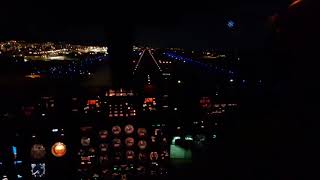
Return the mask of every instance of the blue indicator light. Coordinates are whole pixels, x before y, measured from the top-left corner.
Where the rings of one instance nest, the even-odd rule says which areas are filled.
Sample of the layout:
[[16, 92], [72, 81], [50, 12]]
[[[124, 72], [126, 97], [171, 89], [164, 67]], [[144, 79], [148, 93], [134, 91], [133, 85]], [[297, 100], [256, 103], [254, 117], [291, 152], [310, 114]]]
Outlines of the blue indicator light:
[[15, 155], [17, 155], [17, 148], [14, 146], [12, 146], [12, 153]]

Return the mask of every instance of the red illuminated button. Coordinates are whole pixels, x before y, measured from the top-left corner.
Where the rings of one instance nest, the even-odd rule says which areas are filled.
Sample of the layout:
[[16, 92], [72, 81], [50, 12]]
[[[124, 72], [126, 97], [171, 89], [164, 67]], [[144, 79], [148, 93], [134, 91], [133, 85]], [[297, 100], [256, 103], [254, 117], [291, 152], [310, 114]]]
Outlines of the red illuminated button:
[[108, 135], [108, 131], [106, 130], [101, 130], [100, 132], [99, 130], [99, 135], [100, 139], [104, 140], [107, 139]]
[[112, 129], [112, 133], [115, 135], [119, 135], [121, 132], [121, 127], [119, 126], [113, 126]]
[[147, 142], [144, 140], [140, 140], [139, 142], [138, 140], [138, 145], [139, 149], [143, 150], [146, 149], [147, 145]]
[[139, 137], [142, 138], [140, 137], [145, 137], [147, 132], [145, 128], [138, 128], [137, 132]]
[[113, 147], [116, 148], [120, 148], [121, 144], [121, 140], [117, 138], [113, 139]]
[[128, 134], [132, 134], [134, 131], [134, 127], [133, 126], [129, 124], [130, 125], [126, 125], [125, 128], [125, 133]]
[[135, 155], [134, 152], [135, 151], [129, 150], [126, 152], [126, 158], [129, 160], [133, 160]]
[[125, 139], [125, 144], [128, 146], [126, 147], [130, 147], [134, 145], [134, 139], [131, 137], [129, 137]]
[[158, 153], [156, 152], [151, 152], [150, 155], [150, 160], [155, 161], [158, 159]]

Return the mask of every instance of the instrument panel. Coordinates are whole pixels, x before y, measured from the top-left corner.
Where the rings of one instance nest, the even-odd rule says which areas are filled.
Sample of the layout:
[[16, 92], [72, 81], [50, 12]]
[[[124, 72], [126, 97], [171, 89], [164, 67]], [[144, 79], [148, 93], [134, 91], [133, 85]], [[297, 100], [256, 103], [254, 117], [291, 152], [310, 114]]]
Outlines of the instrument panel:
[[[83, 106], [79, 106], [81, 98], [72, 98], [72, 103], [78, 106], [70, 108], [70, 114], [60, 117], [54, 116], [54, 111], [50, 110], [50, 114], [43, 108], [39, 112], [35, 106], [32, 111], [26, 115], [22, 113], [21, 119], [28, 120], [32, 126], [23, 127], [16, 129], [16, 136], [12, 142], [12, 150], [6, 153], [12, 155], [13, 170], [1, 172], [2, 179], [13, 177], [17, 179], [47, 179], [72, 178], [77, 177], [77, 179], [106, 179], [139, 177], [162, 176], [169, 173], [161, 173], [165, 170], [168, 171], [169, 158], [160, 158], [163, 153], [169, 151], [169, 146], [163, 146], [163, 139], [169, 138], [167, 134], [161, 133], [158, 127], [154, 127], [151, 123], [146, 123], [146, 117], [141, 117], [142, 107], [142, 101], [139, 112], [139, 104], [134, 98], [134, 96], [108, 96], [103, 98], [99, 97], [82, 99]], [[0, 153], [0, 171], [2, 166], [7, 166], [12, 162], [2, 162]], [[131, 112], [133, 116], [122, 115], [124, 108]], [[55, 103], [54, 97], [45, 99], [50, 99], [50, 103]], [[110, 106], [117, 109], [111, 112], [109, 110]], [[60, 122], [55, 125], [54, 121]], [[166, 130], [162, 127], [161, 132]], [[74, 101], [80, 101], [75, 104]], [[153, 122], [153, 119], [147, 121]]]

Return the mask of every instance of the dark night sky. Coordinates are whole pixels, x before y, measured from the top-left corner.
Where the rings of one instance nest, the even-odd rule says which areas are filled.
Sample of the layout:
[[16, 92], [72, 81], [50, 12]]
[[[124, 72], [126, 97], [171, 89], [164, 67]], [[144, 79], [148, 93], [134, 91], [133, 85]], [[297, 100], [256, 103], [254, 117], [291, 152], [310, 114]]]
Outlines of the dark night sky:
[[[118, 5], [101, 8], [87, 6], [88, 10], [84, 8], [71, 10], [68, 8], [59, 7], [58, 9], [42, 10], [40, 8], [32, 7], [27, 11], [13, 10], [2, 12], [5, 16], [3, 25], [0, 31], [1, 35], [0, 40], [11, 39], [21, 39], [41, 41], [51, 40], [56, 41], [68, 41], [78, 43], [87, 43], [91, 44], [108, 42], [108, 35], [112, 36], [114, 32], [122, 31], [130, 36], [133, 42], [143, 45], [148, 45], [162, 47], [188, 47], [192, 48], [197, 47], [229, 47], [236, 44], [235, 36], [239, 42], [245, 42], [242, 46], [259, 46], [265, 37], [267, 18], [275, 12], [280, 10], [288, 4], [290, 0], [282, 1], [262, 1], [256, 2], [249, 0], [240, 0], [236, 1], [228, 0], [217, 0], [213, 1], [199, 1], [178, 3], [178, 2], [173, 3], [169, 1], [157, 1], [158, 3], [152, 3], [145, 2], [129, 4], [126, 8]], [[228, 20], [236, 21], [236, 25], [234, 30], [228, 29], [226, 25]]]

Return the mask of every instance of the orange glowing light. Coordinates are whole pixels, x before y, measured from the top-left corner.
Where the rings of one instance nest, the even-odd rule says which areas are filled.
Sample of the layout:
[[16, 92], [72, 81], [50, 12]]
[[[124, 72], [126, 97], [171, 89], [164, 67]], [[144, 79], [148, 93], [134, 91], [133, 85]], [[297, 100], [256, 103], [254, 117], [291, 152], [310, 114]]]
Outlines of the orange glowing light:
[[66, 154], [67, 150], [66, 146], [65, 144], [61, 142], [58, 142], [54, 144], [51, 149], [51, 153], [56, 157], [62, 157]]
[[289, 7], [293, 7], [300, 4], [302, 1], [303, 0], [293, 0], [293, 1], [290, 5]]
[[87, 103], [89, 105], [96, 105], [96, 102], [98, 101], [94, 100], [88, 100]]
[[144, 103], [153, 103], [155, 100], [155, 98], [145, 98]]
[[34, 79], [41, 78], [41, 76], [37, 74], [29, 74], [31, 75], [27, 75], [24, 77]]

